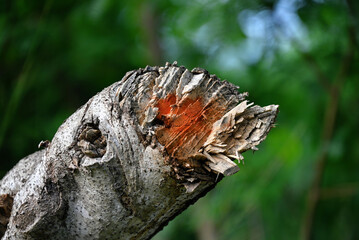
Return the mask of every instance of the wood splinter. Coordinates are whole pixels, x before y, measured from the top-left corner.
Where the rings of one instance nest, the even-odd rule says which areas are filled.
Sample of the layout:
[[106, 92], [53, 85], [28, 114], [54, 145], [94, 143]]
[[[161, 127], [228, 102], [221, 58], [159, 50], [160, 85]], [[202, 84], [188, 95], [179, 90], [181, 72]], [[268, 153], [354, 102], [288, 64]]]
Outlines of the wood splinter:
[[151, 100], [144, 107], [144, 114], [139, 118], [144, 120], [141, 125], [157, 124], [155, 131], [158, 141], [164, 146], [171, 158], [175, 159], [183, 165], [188, 165], [191, 159], [201, 157], [208, 160], [203, 162], [204, 169], [208, 168], [216, 173], [220, 173], [226, 176], [231, 175], [239, 171], [239, 167], [233, 161], [234, 159], [243, 160], [241, 153], [249, 149], [257, 150], [256, 145], [263, 141], [269, 131], [273, 126], [278, 110], [278, 105], [270, 105], [266, 107], [255, 106], [244, 99], [249, 93], [238, 93], [237, 87], [225, 81], [221, 81], [214, 75], [209, 75], [207, 71], [198, 68], [191, 71], [175, 65], [169, 65], [159, 69], [160, 75], [153, 84], [152, 93], [146, 97]]

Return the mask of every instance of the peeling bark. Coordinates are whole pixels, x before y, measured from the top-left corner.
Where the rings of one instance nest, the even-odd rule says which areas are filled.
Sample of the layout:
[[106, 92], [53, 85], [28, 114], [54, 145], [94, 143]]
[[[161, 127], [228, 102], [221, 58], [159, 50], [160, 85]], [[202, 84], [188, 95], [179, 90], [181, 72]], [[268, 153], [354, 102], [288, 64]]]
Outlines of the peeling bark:
[[3, 208], [1, 197], [11, 199], [4, 218], [0, 215], [1, 226], [4, 227], [4, 239], [149, 239], [172, 219], [215, 186], [222, 177], [233, 174], [239, 170], [233, 159], [243, 160], [241, 153], [249, 149], [257, 150], [256, 145], [263, 141], [274, 124], [278, 106], [272, 105], [265, 107], [253, 106], [245, 100], [247, 93], [239, 93], [237, 87], [212, 75], [205, 70], [197, 68], [190, 71], [183, 67], [178, 67], [175, 63], [160, 67], [150, 67], [128, 72], [122, 80], [115, 83], [93, 97], [62, 124], [50, 143], [40, 145], [47, 147], [21, 160], [0, 182], [0, 210]]

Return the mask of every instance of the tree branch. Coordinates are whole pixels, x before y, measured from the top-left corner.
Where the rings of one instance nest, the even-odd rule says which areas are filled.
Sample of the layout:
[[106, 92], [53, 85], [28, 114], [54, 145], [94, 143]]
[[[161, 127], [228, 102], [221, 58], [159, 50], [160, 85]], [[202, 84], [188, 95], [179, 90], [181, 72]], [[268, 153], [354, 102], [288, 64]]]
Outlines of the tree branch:
[[[348, 28], [348, 32], [349, 46], [347, 51], [343, 57], [339, 68], [338, 73], [330, 87], [329, 96], [329, 101], [326, 107], [325, 115], [322, 132], [320, 152], [316, 160], [315, 174], [313, 182], [308, 194], [306, 212], [302, 224], [302, 230], [301, 235], [303, 240], [311, 239], [314, 219], [316, 210], [320, 196], [320, 189], [322, 178], [326, 163], [329, 147], [333, 134], [335, 126], [335, 122], [338, 111], [338, 106], [342, 88], [347, 77], [348, 72], [354, 56], [355, 44], [353, 41], [353, 32], [351, 28]], [[321, 83], [321, 79], [317, 80]]]
[[323, 88], [329, 92], [330, 92], [331, 88], [331, 84], [329, 79], [324, 72], [323, 72], [313, 56], [310, 53], [306, 52], [300, 51], [300, 53], [307, 64], [312, 70], [316, 76], [318, 81], [322, 86]]
[[147, 49], [149, 49], [150, 60], [155, 64], [160, 64], [162, 60], [163, 56], [162, 50], [160, 45], [159, 32], [158, 34], [159, 24], [159, 20], [152, 4], [146, 2], [142, 4], [141, 9], [141, 26], [144, 33], [147, 46]]
[[44, 150], [37, 152], [20, 161], [0, 182], [0, 195], [14, 198], [10, 218], [6, 215], [2, 225], [6, 230], [3, 239], [148, 239], [161, 229], [172, 219], [215, 186], [224, 175], [230, 175], [240, 170], [232, 160], [236, 158], [243, 158], [241, 153], [249, 149], [254, 149], [266, 136], [273, 125], [278, 109], [277, 104], [264, 107], [247, 105], [246, 93], [239, 93], [235, 86], [225, 81], [221, 81], [214, 75], [209, 75], [207, 71], [198, 68], [191, 71], [167, 63], [165, 67], [148, 67], [127, 73], [121, 81], [113, 84], [92, 98], [61, 125], [51, 142]]
[[320, 198], [321, 200], [334, 198], [347, 197], [352, 196], [357, 193], [359, 192], [359, 183], [345, 183], [347, 184], [343, 184], [336, 186], [332, 187], [322, 188], [320, 191]]

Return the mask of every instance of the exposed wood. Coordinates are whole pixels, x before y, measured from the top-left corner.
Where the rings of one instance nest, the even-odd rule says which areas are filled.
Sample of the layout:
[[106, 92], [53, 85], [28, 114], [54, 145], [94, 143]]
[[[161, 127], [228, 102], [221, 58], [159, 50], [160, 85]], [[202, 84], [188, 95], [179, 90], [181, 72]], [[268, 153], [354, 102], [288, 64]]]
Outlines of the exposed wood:
[[257, 150], [256, 146], [264, 139], [273, 125], [278, 109], [277, 104], [264, 107], [254, 106], [245, 100], [247, 93], [240, 93], [237, 87], [212, 75], [205, 70], [197, 68], [190, 71], [183, 67], [178, 67], [175, 63], [160, 67], [148, 67], [127, 73], [123, 79], [100, 92], [79, 109], [62, 124], [50, 143], [40, 144], [44, 149], [21, 160], [0, 182], [0, 195], [8, 196], [14, 199], [7, 229], [2, 239], [148, 239], [161, 229], [172, 219], [215, 186], [222, 177], [233, 174], [239, 170], [233, 159], [243, 160], [241, 153], [249, 149]]

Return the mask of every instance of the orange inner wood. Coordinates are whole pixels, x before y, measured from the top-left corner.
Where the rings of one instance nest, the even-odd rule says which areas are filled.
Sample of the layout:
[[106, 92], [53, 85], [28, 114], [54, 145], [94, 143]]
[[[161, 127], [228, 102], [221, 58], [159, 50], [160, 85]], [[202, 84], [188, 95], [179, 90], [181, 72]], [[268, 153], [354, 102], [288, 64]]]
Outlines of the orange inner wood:
[[177, 102], [177, 98], [175, 94], [169, 94], [166, 98], [158, 100], [156, 106], [159, 110], [158, 111], [157, 120], [163, 121], [164, 126], [158, 129], [156, 133], [158, 141], [163, 145], [171, 156], [180, 159], [185, 159], [197, 152], [206, 140], [210, 133], [214, 122], [221, 118], [226, 108], [215, 101], [204, 103], [202, 96], [194, 99], [187, 97]]

